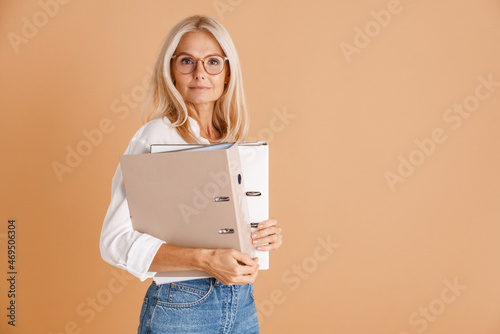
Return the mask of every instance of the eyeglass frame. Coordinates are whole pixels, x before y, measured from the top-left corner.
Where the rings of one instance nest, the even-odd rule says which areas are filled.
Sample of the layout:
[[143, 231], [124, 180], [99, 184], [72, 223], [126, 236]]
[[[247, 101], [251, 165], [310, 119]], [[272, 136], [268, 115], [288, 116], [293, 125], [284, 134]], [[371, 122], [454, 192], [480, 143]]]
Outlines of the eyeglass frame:
[[[224, 66], [223, 65], [221, 71], [215, 74], [212, 74], [207, 71], [205, 67], [205, 63], [204, 62], [207, 58], [216, 56], [222, 58], [225, 66], [225, 62], [229, 60], [229, 58], [224, 56], [214, 55], [209, 55], [204, 58], [197, 58], [189, 54], [185, 53], [184, 55], [187, 55], [191, 57], [196, 60], [196, 65], [192, 71], [188, 73], [184, 73], [180, 71], [177, 67], [176, 62], [174, 62], [175, 65], [178, 71], [183, 74], [189, 74], [193, 73], [196, 69], [199, 61], [202, 61], [203, 67], [203, 68], [207, 74], [212, 75], [216, 75], [220, 74], [224, 70]], [[173, 59], [175, 59], [174, 60], [180, 56], [181, 55], [174, 55], [170, 58]]]

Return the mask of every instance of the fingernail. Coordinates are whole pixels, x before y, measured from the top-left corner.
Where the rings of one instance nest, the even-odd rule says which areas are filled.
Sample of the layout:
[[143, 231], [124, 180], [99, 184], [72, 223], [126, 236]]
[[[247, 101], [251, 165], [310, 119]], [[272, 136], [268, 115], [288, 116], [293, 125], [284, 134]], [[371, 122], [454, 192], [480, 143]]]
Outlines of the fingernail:
[[261, 224], [257, 227], [259, 228], [263, 228], [263, 225]]

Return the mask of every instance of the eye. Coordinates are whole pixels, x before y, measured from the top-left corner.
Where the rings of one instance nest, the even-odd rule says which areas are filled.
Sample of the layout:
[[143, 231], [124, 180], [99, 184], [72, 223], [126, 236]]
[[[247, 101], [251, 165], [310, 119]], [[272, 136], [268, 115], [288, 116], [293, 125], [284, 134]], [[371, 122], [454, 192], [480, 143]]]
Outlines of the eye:
[[220, 64], [220, 59], [213, 57], [215, 58], [210, 58], [207, 60], [207, 64], [212, 66], [216, 66]]
[[190, 65], [195, 63], [195, 60], [191, 57], [183, 57], [180, 59], [180, 63], [184, 65]]

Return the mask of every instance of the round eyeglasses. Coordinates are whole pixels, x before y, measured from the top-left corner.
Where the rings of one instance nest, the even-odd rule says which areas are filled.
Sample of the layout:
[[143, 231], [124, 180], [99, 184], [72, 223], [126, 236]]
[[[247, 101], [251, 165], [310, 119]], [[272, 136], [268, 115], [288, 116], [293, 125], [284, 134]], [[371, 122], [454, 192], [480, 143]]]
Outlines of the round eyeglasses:
[[178, 71], [184, 74], [188, 74], [193, 72], [196, 68], [199, 61], [202, 61], [205, 70], [208, 74], [215, 75], [221, 73], [224, 68], [224, 65], [228, 58], [214, 55], [205, 57], [206, 58], [200, 59], [196, 58], [190, 55], [184, 54], [171, 56], [174, 61], [175, 61], [175, 65]]

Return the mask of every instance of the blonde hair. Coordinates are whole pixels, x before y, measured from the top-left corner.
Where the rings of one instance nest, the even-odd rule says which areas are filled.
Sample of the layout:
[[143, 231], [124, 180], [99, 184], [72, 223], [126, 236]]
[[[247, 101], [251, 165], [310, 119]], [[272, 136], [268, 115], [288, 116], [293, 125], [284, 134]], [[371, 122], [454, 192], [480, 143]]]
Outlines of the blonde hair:
[[207, 16], [196, 15], [186, 18], [175, 25], [168, 34], [159, 55], [154, 68], [148, 93], [142, 105], [142, 122], [148, 122], [156, 118], [167, 117], [183, 139], [188, 143], [200, 143], [199, 139], [190, 131], [188, 116], [192, 117], [199, 123], [196, 113], [191, 112], [173, 83], [170, 60], [184, 34], [191, 32], [208, 32], [214, 36], [228, 59], [229, 71], [229, 82], [225, 87], [221, 97], [215, 102], [212, 120], [214, 127], [222, 134], [218, 142], [242, 142], [246, 141], [249, 125], [249, 119], [244, 94], [242, 77], [239, 59], [235, 46], [227, 31], [219, 21]]

